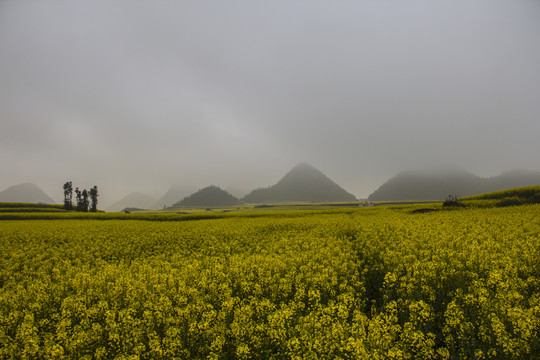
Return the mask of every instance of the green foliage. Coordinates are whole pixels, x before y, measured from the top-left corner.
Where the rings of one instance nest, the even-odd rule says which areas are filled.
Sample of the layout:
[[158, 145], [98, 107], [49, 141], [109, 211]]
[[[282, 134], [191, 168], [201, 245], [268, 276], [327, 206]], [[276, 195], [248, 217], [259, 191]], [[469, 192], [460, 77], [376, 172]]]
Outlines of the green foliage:
[[[76, 206], [75, 210], [82, 212], [97, 212], [98, 194], [98, 189], [96, 185], [89, 190], [83, 189], [82, 192], [79, 188], [75, 188], [76, 200]], [[64, 193], [64, 203], [63, 208], [66, 210], [72, 210], [73, 208], [72, 200], [73, 196], [73, 186], [71, 180], [63, 185]]]
[[73, 194], [73, 186], [71, 181], [67, 181], [63, 186], [64, 194], [64, 209], [67, 210], [72, 210], [73, 206], [72, 202]]
[[89, 190], [90, 204], [90, 211], [93, 212], [97, 212], [97, 207], [99, 193], [98, 195], [98, 189], [96, 185]]
[[[540, 348], [540, 205], [532, 206], [433, 212], [414, 216], [409, 206], [319, 211], [264, 211], [241, 214], [224, 213], [208, 221], [40, 221], [4, 221], [0, 227], [0, 359], [298, 359], [302, 358], [363, 359], [515, 359], [538, 357]], [[195, 215], [144, 215], [140, 217], [176, 220]], [[103, 217], [122, 214], [65, 213], [57, 214]]]
[[83, 211], [84, 205], [82, 192], [78, 187], [74, 189], [76, 196], [76, 210], [79, 211]]

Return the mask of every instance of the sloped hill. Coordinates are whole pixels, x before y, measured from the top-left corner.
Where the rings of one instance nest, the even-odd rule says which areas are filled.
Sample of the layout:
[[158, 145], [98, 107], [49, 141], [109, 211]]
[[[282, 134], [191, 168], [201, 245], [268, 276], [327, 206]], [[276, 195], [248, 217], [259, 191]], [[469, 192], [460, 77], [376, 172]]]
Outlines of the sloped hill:
[[15, 185], [8, 188], [1, 192], [0, 193], [0, 202], [11, 202], [34, 203], [40, 203], [53, 204], [56, 202], [49, 197], [46, 193], [35, 184], [31, 183], [23, 183], [21, 184]]
[[460, 170], [437, 171], [433, 170], [427, 170], [423, 171], [406, 171], [398, 174], [390, 179], [369, 196], [370, 201], [444, 200], [449, 195], [467, 196], [513, 188], [536, 185], [540, 185], [540, 173], [532, 171], [510, 171], [496, 177], [489, 178], [482, 178], [466, 171]]
[[540, 172], [527, 170], [518, 169], [516, 170], [507, 171], [498, 176], [489, 179], [489, 191], [496, 191], [508, 189], [512, 188], [532, 186], [540, 185]]
[[493, 199], [498, 200], [516, 197], [533, 202], [540, 202], [540, 186], [530, 186], [528, 187], [524, 187], [507, 189], [488, 193], [480, 194], [463, 198], [462, 200], [489, 200]]
[[125, 197], [106, 208], [106, 212], [116, 212], [121, 211], [126, 208], [152, 209], [153, 209], [157, 199], [143, 193], [137, 192], [132, 192], [125, 196]]
[[490, 207], [494, 206], [499, 207], [515, 206], [531, 204], [540, 204], [540, 186], [529, 186], [527, 187], [513, 188], [482, 194], [462, 198], [461, 201], [467, 206], [471, 205], [478, 207]]
[[292, 169], [277, 183], [271, 187], [258, 189], [254, 190], [243, 198], [243, 202], [250, 203], [285, 202], [335, 202], [356, 201], [356, 197], [346, 191], [320, 171], [310, 165], [305, 163], [301, 163]]
[[182, 199], [196, 191], [196, 188], [188, 186], [180, 185], [172, 185], [167, 191], [157, 202], [155, 202], [152, 208], [155, 209], [162, 209], [164, 206], [167, 207], [178, 202]]
[[174, 204], [172, 207], [200, 206], [203, 207], [211, 207], [234, 206], [240, 204], [240, 201], [235, 197], [227, 192], [216, 186], [212, 185], [202, 189]]

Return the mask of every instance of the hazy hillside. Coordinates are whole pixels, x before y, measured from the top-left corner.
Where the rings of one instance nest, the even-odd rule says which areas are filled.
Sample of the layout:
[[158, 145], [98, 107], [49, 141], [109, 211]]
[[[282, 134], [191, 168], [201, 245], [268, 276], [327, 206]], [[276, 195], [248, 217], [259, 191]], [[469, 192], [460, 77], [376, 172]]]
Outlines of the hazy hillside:
[[24, 184], [15, 185], [8, 188], [1, 192], [0, 193], [0, 202], [13, 202], [36, 203], [43, 203], [52, 204], [56, 202], [52, 199], [42, 190], [35, 184], [31, 183], [22, 183]]
[[156, 199], [148, 195], [141, 193], [137, 192], [133, 192], [106, 208], [105, 210], [109, 212], [113, 212], [120, 211], [126, 208], [153, 209], [156, 202]]
[[394, 201], [417, 200], [442, 200], [446, 198], [451, 194], [461, 196], [467, 196], [512, 188], [536, 185], [540, 185], [540, 172], [535, 172], [518, 170], [506, 172], [496, 177], [489, 178], [481, 178], [469, 172], [461, 170], [454, 170], [442, 171], [429, 170], [425, 171], [405, 171], [398, 174], [390, 179], [369, 196], [369, 200], [374, 201]]
[[227, 192], [216, 186], [209, 186], [204, 188], [174, 204], [172, 207], [197, 206], [209, 207], [224, 206], [234, 206], [240, 204], [240, 202], [238, 199]]
[[283, 202], [323, 202], [346, 201], [355, 201], [356, 197], [346, 191], [320, 171], [308, 164], [303, 163], [296, 166], [292, 169], [277, 183], [271, 187], [258, 189], [254, 190], [243, 198], [243, 202], [250, 203]]
[[497, 191], [511, 188], [531, 186], [540, 185], [540, 172], [527, 170], [513, 170], [511, 171], [507, 171], [496, 177], [490, 178], [488, 184], [489, 182], [490, 191]]
[[172, 185], [167, 191], [158, 201], [153, 204], [152, 209], [162, 209], [165, 205], [165, 207], [169, 207], [173, 204], [177, 203], [182, 199], [196, 191], [196, 188], [191, 186], [177, 185]]

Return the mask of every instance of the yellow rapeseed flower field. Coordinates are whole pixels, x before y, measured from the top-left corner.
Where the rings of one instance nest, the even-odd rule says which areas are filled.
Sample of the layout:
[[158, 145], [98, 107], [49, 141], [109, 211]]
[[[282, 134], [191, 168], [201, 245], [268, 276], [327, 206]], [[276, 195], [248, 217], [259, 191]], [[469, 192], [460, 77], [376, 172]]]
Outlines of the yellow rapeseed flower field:
[[0, 359], [532, 359], [540, 357], [540, 204], [515, 207], [469, 209], [412, 214], [413, 206], [403, 206], [317, 211], [286, 211], [186, 221], [107, 220], [99, 219], [5, 220], [0, 222]]

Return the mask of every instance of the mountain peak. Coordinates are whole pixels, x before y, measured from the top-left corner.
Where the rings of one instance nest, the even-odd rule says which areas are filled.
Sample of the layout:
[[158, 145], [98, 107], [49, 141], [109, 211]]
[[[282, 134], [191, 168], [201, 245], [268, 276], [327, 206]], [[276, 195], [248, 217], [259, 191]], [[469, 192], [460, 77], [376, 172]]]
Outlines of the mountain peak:
[[274, 185], [265, 189], [256, 189], [244, 197], [243, 201], [251, 203], [274, 202], [320, 202], [343, 201], [355, 201], [356, 197], [346, 191], [320, 171], [307, 163], [300, 163], [285, 174], [285, 176]]
[[306, 162], [300, 162], [291, 169], [290, 171], [299, 171], [314, 170], [318, 171], [315, 167], [310, 164]]
[[173, 207], [196, 206], [210, 207], [233, 206], [237, 205], [241, 202], [239, 200], [229, 193], [214, 185], [210, 185], [186, 197], [172, 206]]
[[13, 202], [36, 203], [47, 203], [52, 204], [56, 202], [48, 196], [39, 186], [33, 183], [22, 183], [17, 185], [12, 186], [0, 192], [0, 202]]

